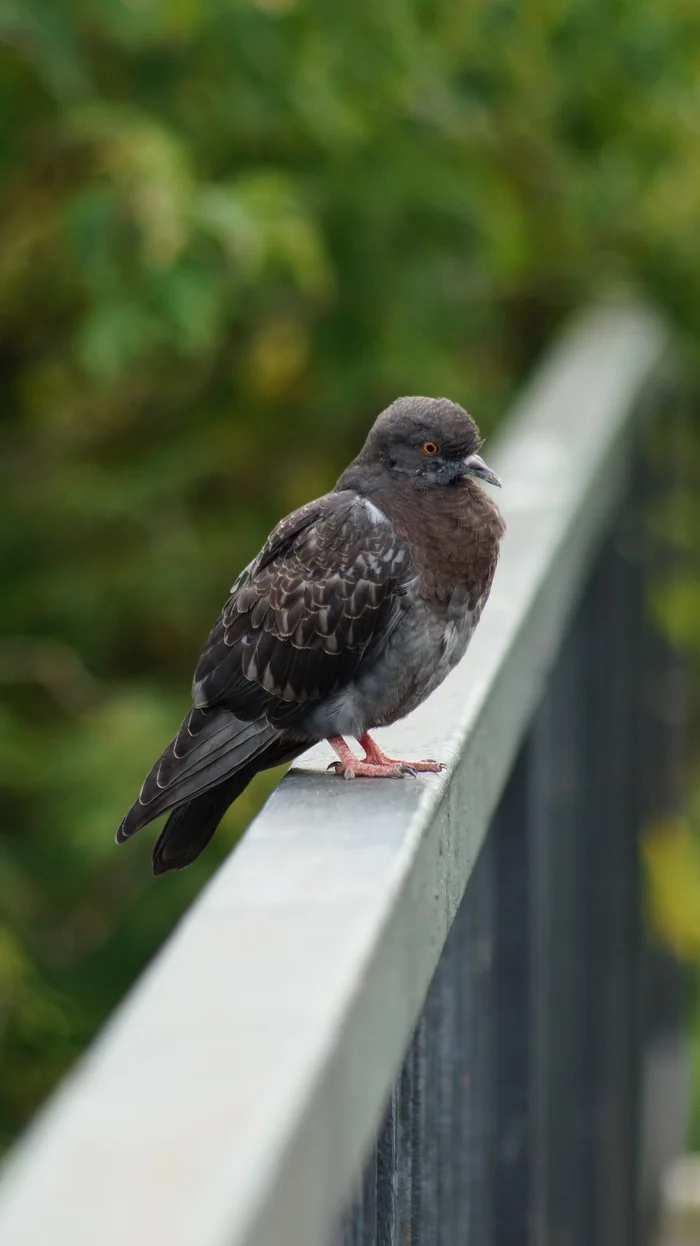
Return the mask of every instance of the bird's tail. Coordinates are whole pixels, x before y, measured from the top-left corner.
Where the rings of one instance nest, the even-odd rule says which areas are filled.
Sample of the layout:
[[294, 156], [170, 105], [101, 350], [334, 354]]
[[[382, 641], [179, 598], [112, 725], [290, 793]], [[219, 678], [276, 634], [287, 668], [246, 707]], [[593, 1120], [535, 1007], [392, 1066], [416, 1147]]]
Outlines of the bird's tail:
[[192, 863], [208, 844], [227, 809], [248, 785], [260, 767], [255, 763], [251, 763], [228, 780], [223, 782], [176, 809], [171, 813], [155, 845], [152, 861], [154, 874], [159, 875], [171, 870], [181, 869]]
[[188, 865], [207, 844], [227, 808], [240, 794], [258, 771], [292, 759], [308, 745], [271, 726], [265, 719], [244, 723], [226, 710], [208, 711], [192, 708], [179, 732], [146, 778], [139, 797], [127, 814], [117, 832], [117, 842], [123, 842], [161, 814], [173, 810], [154, 850], [153, 865], [156, 874]]

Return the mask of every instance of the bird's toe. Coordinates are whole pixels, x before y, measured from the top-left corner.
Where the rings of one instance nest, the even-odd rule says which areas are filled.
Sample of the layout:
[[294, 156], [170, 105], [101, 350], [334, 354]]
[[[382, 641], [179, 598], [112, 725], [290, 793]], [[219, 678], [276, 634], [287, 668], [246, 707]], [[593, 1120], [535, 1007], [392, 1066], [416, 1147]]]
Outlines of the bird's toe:
[[356, 773], [354, 769], [341, 761], [334, 761], [329, 764], [326, 770], [334, 772], [338, 776], [350, 781], [356, 777]]

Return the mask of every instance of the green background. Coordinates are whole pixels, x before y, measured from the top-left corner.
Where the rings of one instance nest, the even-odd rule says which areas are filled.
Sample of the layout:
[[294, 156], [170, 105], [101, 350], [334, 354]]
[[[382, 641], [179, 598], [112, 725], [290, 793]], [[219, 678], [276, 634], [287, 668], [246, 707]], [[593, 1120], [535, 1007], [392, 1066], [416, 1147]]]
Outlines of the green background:
[[[667, 312], [693, 359], [700, 326], [700, 8], [696, 0], [473, 0], [6, 0], [0, 11], [0, 785], [0, 1137], [7, 1141], [86, 1042], [238, 835], [275, 777], [265, 776], [238, 802], [206, 855], [182, 876], [150, 879], [151, 830], [118, 851], [113, 834], [148, 768], [185, 713], [193, 664], [232, 580], [280, 515], [330, 487], [380, 409], [400, 393], [446, 394], [469, 407], [487, 434], [565, 313], [603, 291], [641, 292]], [[650, 854], [654, 911], [673, 944], [694, 957], [700, 946], [700, 886], [695, 841], [685, 821]], [[700, 655], [700, 586], [689, 573], [660, 595], [656, 604], [676, 639]], [[692, 561], [700, 547], [699, 450], [692, 436], [685, 451], [691, 483], [673, 511]]]

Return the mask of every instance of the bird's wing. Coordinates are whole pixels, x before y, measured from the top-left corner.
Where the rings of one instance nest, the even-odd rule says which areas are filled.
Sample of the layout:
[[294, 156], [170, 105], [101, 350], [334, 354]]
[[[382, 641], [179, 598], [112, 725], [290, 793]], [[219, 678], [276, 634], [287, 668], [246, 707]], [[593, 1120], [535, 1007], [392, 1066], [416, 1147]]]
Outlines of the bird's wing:
[[344, 491], [327, 495], [285, 518], [273, 532], [259, 555], [237, 580], [221, 616], [210, 635], [196, 671], [193, 686], [193, 700], [198, 709], [224, 705], [239, 718], [254, 719], [263, 715], [276, 726], [293, 726], [310, 706], [350, 683], [360, 665], [390, 634], [402, 613], [406, 588], [414, 575], [407, 546], [381, 512], [355, 493]]

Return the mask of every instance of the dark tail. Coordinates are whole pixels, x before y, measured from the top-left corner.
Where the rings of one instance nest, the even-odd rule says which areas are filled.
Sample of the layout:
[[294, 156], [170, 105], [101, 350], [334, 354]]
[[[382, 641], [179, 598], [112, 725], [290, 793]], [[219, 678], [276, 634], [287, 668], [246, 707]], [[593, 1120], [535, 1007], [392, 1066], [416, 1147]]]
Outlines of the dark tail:
[[273, 751], [281, 741], [280, 732], [271, 727], [266, 721], [242, 722], [226, 711], [205, 711], [192, 709], [182, 724], [179, 732], [153, 767], [145, 780], [138, 798], [123, 820], [117, 832], [117, 842], [123, 842], [163, 813], [179, 808], [227, 782], [239, 773], [246, 771], [256, 758], [261, 759], [249, 774], [268, 764], [260, 758], [272, 747]]
[[156, 876], [171, 870], [181, 869], [192, 863], [208, 844], [227, 809], [239, 796], [258, 772], [291, 761], [307, 748], [308, 744], [281, 738], [227, 780], [206, 791], [173, 811], [166, 823], [155, 846], [152, 860], [153, 872]]
[[230, 779], [205, 792], [173, 811], [167, 821], [155, 846], [152, 859], [154, 876], [172, 870], [182, 869], [192, 863], [208, 844], [227, 809], [248, 785], [260, 767], [255, 763], [240, 771]]
[[193, 709], [182, 724], [179, 732], [146, 778], [140, 795], [117, 830], [117, 842], [123, 842], [163, 813], [172, 811], [157, 842], [153, 857], [154, 874], [159, 874], [189, 865], [206, 846], [229, 805], [240, 795], [257, 772], [291, 760], [308, 746], [269, 724], [265, 719], [244, 723], [226, 710], [205, 711]]

